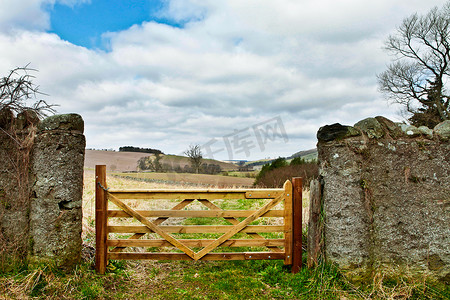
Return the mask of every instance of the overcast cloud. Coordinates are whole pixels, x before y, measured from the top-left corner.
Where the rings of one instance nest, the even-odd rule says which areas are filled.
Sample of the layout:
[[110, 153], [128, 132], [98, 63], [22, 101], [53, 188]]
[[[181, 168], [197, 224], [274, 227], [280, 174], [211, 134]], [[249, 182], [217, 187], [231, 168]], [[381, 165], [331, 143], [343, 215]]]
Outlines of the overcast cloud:
[[[248, 134], [254, 134], [252, 125], [279, 117], [288, 136], [288, 142], [279, 136], [267, 141], [262, 150], [253, 139], [253, 148], [247, 152], [233, 152], [233, 158], [245, 159], [284, 156], [315, 147], [317, 130], [321, 126], [338, 122], [351, 125], [364, 118], [382, 115], [397, 121], [401, 120], [396, 107], [389, 106], [377, 89], [376, 74], [384, 70], [390, 59], [382, 49], [384, 40], [404, 18], [415, 12], [425, 13], [434, 6], [442, 6], [444, 1], [391, 1], [386, 0], [372, 1], [350, 0], [342, 1], [320, 0], [311, 1], [287, 0], [178, 0], [166, 1], [166, 5], [154, 17], [167, 19], [183, 26], [175, 27], [153, 21], [141, 23], [119, 32], [105, 32], [100, 39], [104, 42], [102, 49], [80, 47], [64, 40], [51, 31], [50, 16], [55, 0], [0, 1], [0, 75], [5, 75], [10, 69], [31, 63], [31, 67], [38, 69], [36, 82], [44, 92], [50, 95], [46, 101], [59, 104], [58, 113], [77, 112], [85, 119], [85, 131], [88, 148], [117, 148], [126, 145], [157, 148], [167, 153], [180, 153], [191, 144], [204, 144], [216, 140], [213, 148], [217, 151], [215, 158], [230, 159], [223, 137], [248, 128]], [[88, 5], [89, 1], [57, 1], [71, 6]]]

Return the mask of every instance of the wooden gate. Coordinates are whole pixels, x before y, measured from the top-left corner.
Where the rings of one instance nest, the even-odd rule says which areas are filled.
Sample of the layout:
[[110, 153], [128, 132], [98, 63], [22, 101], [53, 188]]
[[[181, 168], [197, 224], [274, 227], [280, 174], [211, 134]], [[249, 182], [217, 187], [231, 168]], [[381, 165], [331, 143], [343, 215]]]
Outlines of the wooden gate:
[[[140, 259], [163, 260], [236, 260], [275, 259], [284, 260], [285, 265], [292, 265], [292, 272], [297, 273], [301, 267], [302, 251], [302, 234], [301, 229], [302, 219], [302, 185], [301, 178], [293, 178], [293, 184], [287, 180], [282, 189], [183, 189], [123, 190], [107, 189], [105, 165], [96, 166], [96, 269], [101, 275], [105, 273], [108, 260], [136, 260]], [[232, 225], [163, 225], [170, 218], [222, 218]], [[262, 202], [262, 206], [246, 210], [224, 210], [213, 202], [228, 200], [244, 201], [242, 199]], [[166, 201], [165, 203], [179, 202], [170, 209], [135, 210], [135, 201], [150, 200]], [[115, 219], [121, 220], [133, 218], [139, 222], [139, 226], [121, 225], [111, 225], [107, 219]], [[201, 203], [201, 209], [187, 210], [187, 206], [195, 202]], [[221, 236], [206, 239], [198, 238], [198, 233]], [[278, 218], [283, 222], [263, 224], [269, 219]], [[223, 247], [234, 249], [230, 252], [215, 252]], [[136, 251], [135, 248], [151, 248], [151, 252]], [[266, 233], [281, 236], [273, 238], [262, 235]], [[152, 238], [140, 239], [147, 234], [153, 234]], [[108, 209], [108, 202], [112, 203], [115, 209]], [[161, 252], [160, 247], [171, 251]], [[186, 234], [190, 238], [180, 238]], [[235, 247], [243, 247], [243, 251]], [[158, 247], [157, 253], [152, 251]], [[133, 204], [125, 203], [131, 200]], [[260, 251], [261, 247], [267, 251]]]

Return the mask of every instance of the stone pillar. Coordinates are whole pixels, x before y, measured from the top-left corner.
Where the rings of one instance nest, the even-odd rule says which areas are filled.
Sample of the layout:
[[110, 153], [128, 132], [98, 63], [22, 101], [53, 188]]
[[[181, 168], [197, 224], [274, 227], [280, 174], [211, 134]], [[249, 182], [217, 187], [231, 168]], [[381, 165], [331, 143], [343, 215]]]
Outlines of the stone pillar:
[[338, 264], [343, 268], [366, 271], [386, 264], [392, 266], [405, 265], [412, 269], [429, 272], [444, 281], [450, 282], [450, 121], [444, 121], [433, 129], [397, 124], [383, 117], [363, 119], [352, 127], [335, 124], [322, 127], [318, 132], [319, 172], [323, 179], [323, 192], [322, 197], [325, 220], [324, 232], [325, 240], [325, 255], [327, 260]]
[[30, 205], [30, 182], [32, 182], [33, 178], [29, 171], [35, 127], [39, 120], [34, 112], [30, 111], [25, 111], [19, 114], [16, 118], [11, 110], [3, 108], [0, 112], [0, 269], [17, 259], [22, 260], [27, 257], [29, 242], [29, 218], [28, 220]]
[[82, 206], [83, 174], [85, 143], [85, 138], [83, 134], [84, 123], [80, 115], [74, 114], [52, 116], [42, 121], [39, 125], [35, 141], [32, 165], [32, 173], [36, 176], [32, 191], [32, 197], [30, 215], [30, 235], [31, 247], [30, 252], [33, 257], [46, 258], [53, 260], [61, 267], [69, 268], [80, 260], [82, 244], [81, 234], [82, 230]]

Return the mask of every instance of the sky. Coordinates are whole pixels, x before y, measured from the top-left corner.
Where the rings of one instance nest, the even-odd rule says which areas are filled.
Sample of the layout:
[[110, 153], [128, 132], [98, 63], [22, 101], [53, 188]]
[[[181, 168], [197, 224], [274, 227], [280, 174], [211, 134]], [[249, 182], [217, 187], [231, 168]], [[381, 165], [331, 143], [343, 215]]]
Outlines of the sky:
[[335, 123], [351, 125], [365, 118], [383, 115], [395, 121], [403, 121], [399, 107], [389, 104], [378, 90], [377, 77], [393, 59], [383, 49], [384, 42], [404, 19], [414, 13], [424, 14], [435, 6], [441, 7], [446, 1], [424, 0], [383, 0], [373, 1], [351, 0], [144, 0], [0, 0], [0, 76], [5, 76], [12, 68], [28, 65], [37, 70], [34, 81], [47, 96], [42, 97], [49, 103], [58, 104], [57, 113], [78, 113], [84, 118], [87, 148], [118, 150], [121, 145], [160, 149], [167, 154], [181, 154], [191, 145], [199, 144], [205, 157], [226, 160], [231, 159], [252, 160], [285, 156], [315, 147], [317, 130], [322, 126]]

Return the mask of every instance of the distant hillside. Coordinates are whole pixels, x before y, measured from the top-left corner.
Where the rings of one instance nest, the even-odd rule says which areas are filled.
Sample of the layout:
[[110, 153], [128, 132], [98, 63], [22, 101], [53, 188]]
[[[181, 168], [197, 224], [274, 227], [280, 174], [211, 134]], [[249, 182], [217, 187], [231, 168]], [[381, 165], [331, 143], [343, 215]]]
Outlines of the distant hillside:
[[[317, 159], [318, 155], [317, 149], [312, 149], [308, 150], [302, 151], [297, 152], [290, 156], [285, 159], [289, 161], [293, 159], [293, 158], [300, 157], [308, 161], [315, 160]], [[253, 167], [257, 166], [261, 166], [270, 163], [276, 159], [261, 159], [263, 160], [252, 161], [248, 161], [244, 164], [247, 166], [253, 166]]]
[[292, 159], [298, 157], [300, 157], [306, 160], [312, 160], [317, 159], [318, 155], [317, 149], [316, 148], [312, 149], [303, 151], [298, 151], [300, 152], [295, 153], [289, 157], [286, 158], [288, 159]]
[[247, 161], [245, 164], [245, 166], [253, 167], [255, 166], [259, 166], [269, 163], [270, 163], [275, 159], [260, 159], [262, 160], [252, 161]]
[[95, 168], [95, 165], [106, 165], [108, 171], [126, 172], [135, 171], [137, 170], [137, 162], [141, 157], [150, 156], [152, 155], [150, 154], [135, 152], [118, 152], [112, 151], [90, 150], [85, 150], [85, 161], [84, 168]]
[[[183, 169], [185, 165], [190, 165], [189, 158], [183, 156], [171, 155], [164, 155], [161, 161], [162, 164], [168, 164], [173, 168], [177, 167], [175, 166], [179, 166]], [[215, 164], [220, 166], [223, 171], [230, 171], [237, 170], [238, 166], [236, 164], [209, 159], [203, 159], [203, 163], [210, 164]]]
[[[152, 156], [152, 154], [136, 152], [124, 152], [93, 150], [86, 150], [85, 155], [85, 162], [84, 167], [93, 169], [97, 165], [106, 165], [108, 171], [121, 172], [128, 172], [137, 171], [138, 161], [141, 157]], [[168, 164], [173, 167], [179, 166], [183, 169], [185, 165], [190, 165], [188, 157], [172, 155], [163, 155], [161, 162], [163, 164]], [[237, 170], [238, 166], [231, 163], [227, 163], [210, 159], [203, 159], [204, 163], [218, 165], [225, 171]]]

